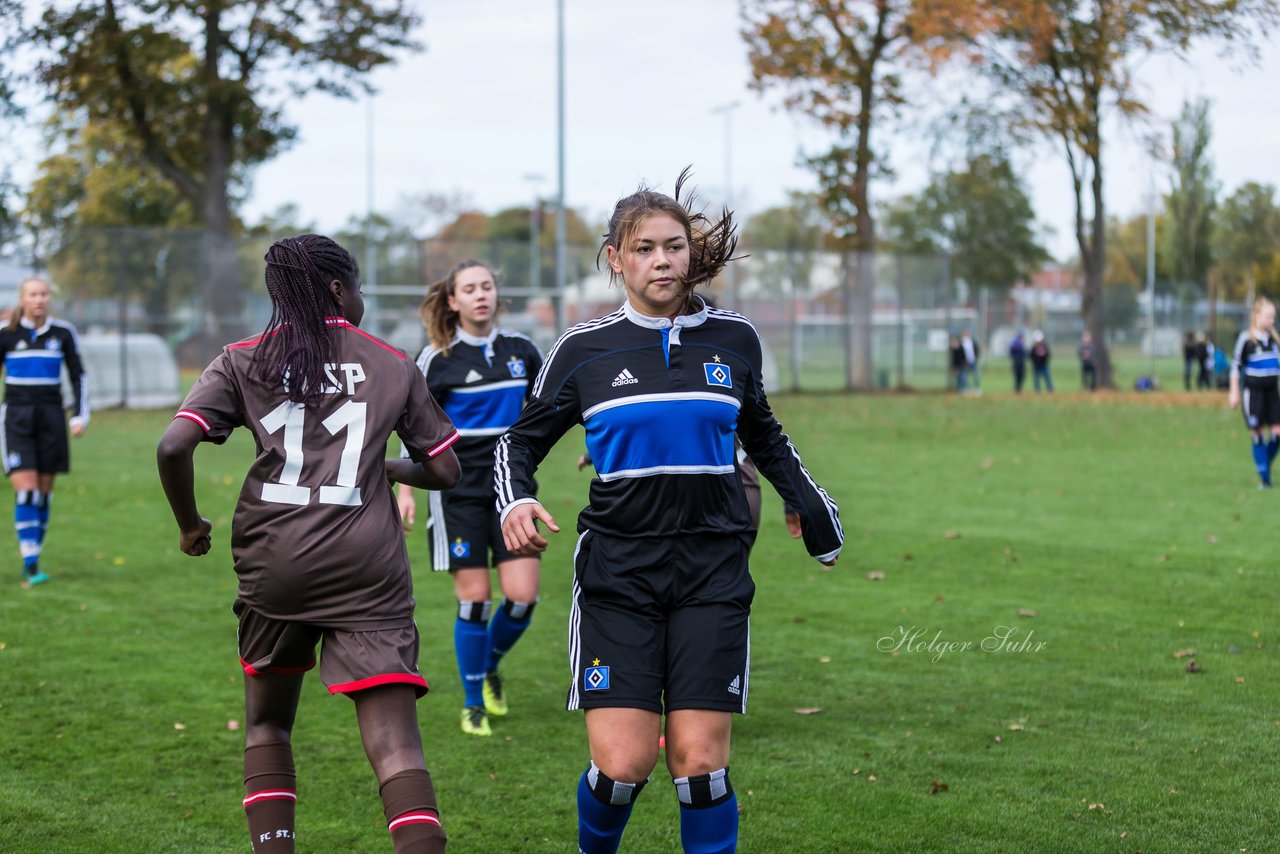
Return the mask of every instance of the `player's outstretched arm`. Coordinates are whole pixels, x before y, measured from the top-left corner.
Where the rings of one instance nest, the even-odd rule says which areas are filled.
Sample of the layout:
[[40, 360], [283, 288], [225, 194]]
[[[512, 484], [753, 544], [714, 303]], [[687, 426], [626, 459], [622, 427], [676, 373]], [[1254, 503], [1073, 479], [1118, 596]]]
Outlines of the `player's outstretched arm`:
[[502, 520], [502, 532], [507, 549], [520, 556], [534, 556], [546, 550], [549, 544], [537, 529], [537, 521], [541, 519], [553, 533], [559, 533], [560, 529], [551, 515], [539, 502], [530, 500], [518, 503], [511, 507]]
[[436, 490], [450, 489], [457, 484], [461, 476], [460, 464], [452, 448], [448, 448], [420, 464], [409, 459], [386, 459], [387, 476], [394, 482], [421, 489]]
[[194, 422], [184, 418], [178, 418], [170, 423], [157, 448], [157, 462], [160, 480], [180, 530], [180, 548], [186, 555], [199, 556], [206, 554], [211, 548], [211, 523], [198, 512], [194, 490], [194, 451], [204, 435], [202, 428]]

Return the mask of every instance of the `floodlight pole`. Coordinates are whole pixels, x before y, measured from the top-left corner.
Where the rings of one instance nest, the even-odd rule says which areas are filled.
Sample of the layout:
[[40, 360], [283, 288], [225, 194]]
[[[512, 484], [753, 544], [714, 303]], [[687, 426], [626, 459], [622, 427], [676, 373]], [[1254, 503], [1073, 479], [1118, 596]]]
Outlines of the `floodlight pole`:
[[567, 284], [567, 231], [565, 197], [565, 48], [564, 25], [564, 0], [557, 0], [556, 8], [557, 14], [557, 177], [555, 295], [557, 335], [566, 328], [567, 322], [565, 301]]

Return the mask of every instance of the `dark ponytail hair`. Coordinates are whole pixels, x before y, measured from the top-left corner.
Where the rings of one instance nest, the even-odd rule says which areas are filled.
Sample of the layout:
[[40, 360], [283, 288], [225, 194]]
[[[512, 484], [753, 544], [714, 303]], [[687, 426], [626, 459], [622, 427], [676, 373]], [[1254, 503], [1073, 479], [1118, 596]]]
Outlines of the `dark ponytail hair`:
[[[498, 273], [489, 265], [479, 260], [470, 259], [457, 263], [445, 277], [431, 286], [419, 309], [419, 314], [431, 344], [447, 358], [457, 329], [460, 313], [449, 308], [448, 299], [455, 294], [458, 274], [468, 269], [479, 267], [485, 269], [493, 279], [496, 291], [498, 284]], [[496, 301], [493, 317], [495, 322], [502, 303]]]
[[289, 400], [300, 403], [313, 403], [320, 398], [325, 382], [324, 364], [335, 361], [336, 342], [327, 319], [338, 315], [339, 307], [330, 289], [330, 283], [336, 279], [347, 290], [358, 289], [359, 269], [354, 256], [330, 238], [313, 233], [277, 241], [266, 253], [265, 285], [272, 302], [272, 314], [263, 333], [262, 343], [254, 354], [255, 377], [268, 386], [284, 382]]
[[[611, 245], [618, 252], [625, 252], [624, 246], [641, 222], [653, 215], [668, 215], [682, 225], [690, 245], [690, 263], [684, 282], [684, 306], [688, 309], [693, 289], [714, 279], [735, 257], [737, 234], [732, 211], [722, 208], [719, 220], [713, 220], [702, 212], [692, 210], [695, 200], [691, 195], [680, 198], [692, 167], [686, 167], [677, 178], [672, 197], [643, 186], [635, 193], [622, 199], [617, 203], [608, 223], [608, 228], [597, 253], [597, 269], [601, 257]], [[610, 268], [610, 283], [616, 283], [618, 275]]]

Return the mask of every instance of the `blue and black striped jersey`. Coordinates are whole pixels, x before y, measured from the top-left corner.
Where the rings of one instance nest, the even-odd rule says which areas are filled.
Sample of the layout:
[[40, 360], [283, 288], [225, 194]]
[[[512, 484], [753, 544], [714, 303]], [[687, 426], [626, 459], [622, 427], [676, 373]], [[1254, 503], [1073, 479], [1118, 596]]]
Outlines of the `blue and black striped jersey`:
[[13, 405], [44, 403], [62, 405], [61, 372], [65, 363], [73, 394], [73, 417], [85, 425], [89, 422], [90, 411], [85, 370], [79, 353], [77, 333], [74, 326], [67, 322], [50, 318], [38, 329], [28, 320], [22, 318], [16, 329], [0, 328], [0, 353], [3, 359], [5, 375], [4, 402]]
[[427, 346], [418, 357], [417, 364], [426, 377], [428, 388], [457, 428], [461, 437], [454, 446], [462, 471], [461, 481], [451, 492], [458, 495], [484, 497], [492, 494], [494, 449], [499, 437], [517, 420], [524, 405], [530, 383], [542, 366], [543, 356], [535, 344], [526, 336], [496, 327], [487, 337], [472, 336], [459, 329], [456, 333], [447, 356], [438, 348]]
[[504, 517], [515, 505], [532, 501], [533, 472], [559, 438], [576, 423], [585, 425], [587, 446], [599, 475], [591, 484], [589, 505], [579, 515], [579, 529], [624, 537], [666, 537], [690, 534], [737, 534], [753, 529], [744, 491], [734, 467], [736, 432], [749, 456], [790, 507], [800, 513], [808, 553], [827, 561], [838, 555], [844, 541], [836, 504], [810, 475], [770, 409], [761, 384], [761, 340], [749, 320], [734, 312], [707, 308], [672, 320], [643, 316], [626, 304], [617, 311], [567, 330], [550, 352], [519, 421], [499, 440], [495, 455], [495, 492]]
[[1239, 378], [1245, 386], [1253, 388], [1267, 387], [1275, 388], [1280, 377], [1280, 343], [1273, 337], [1265, 333], [1252, 337], [1247, 330], [1242, 332], [1237, 340], [1231, 365], [1231, 373]]

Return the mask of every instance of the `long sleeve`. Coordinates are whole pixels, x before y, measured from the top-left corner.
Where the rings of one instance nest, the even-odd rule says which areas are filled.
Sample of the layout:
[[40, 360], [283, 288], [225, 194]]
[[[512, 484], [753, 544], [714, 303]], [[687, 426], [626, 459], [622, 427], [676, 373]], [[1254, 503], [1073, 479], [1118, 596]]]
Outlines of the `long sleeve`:
[[79, 352], [78, 336], [73, 325], [66, 323], [68, 344], [64, 348], [64, 361], [70, 381], [75, 405], [72, 418], [87, 426], [90, 419], [90, 408], [87, 381], [83, 361]]
[[[537, 468], [557, 442], [568, 430], [581, 421], [581, 414], [571, 380], [574, 363], [567, 350], [557, 350], [559, 358], [547, 361], [542, 364], [527, 401], [518, 420], [500, 437], [494, 451], [494, 486], [497, 507], [503, 520], [514, 506], [535, 501], [536, 487], [534, 476]], [[545, 389], [551, 389], [552, 400], [542, 396]]]
[[764, 476], [775, 488], [789, 510], [801, 516], [804, 543], [809, 554], [827, 563], [839, 555], [843, 544], [843, 531], [840, 523], [838, 506], [805, 468], [798, 453], [772, 412], [756, 372], [745, 398], [737, 429], [744, 449]]

